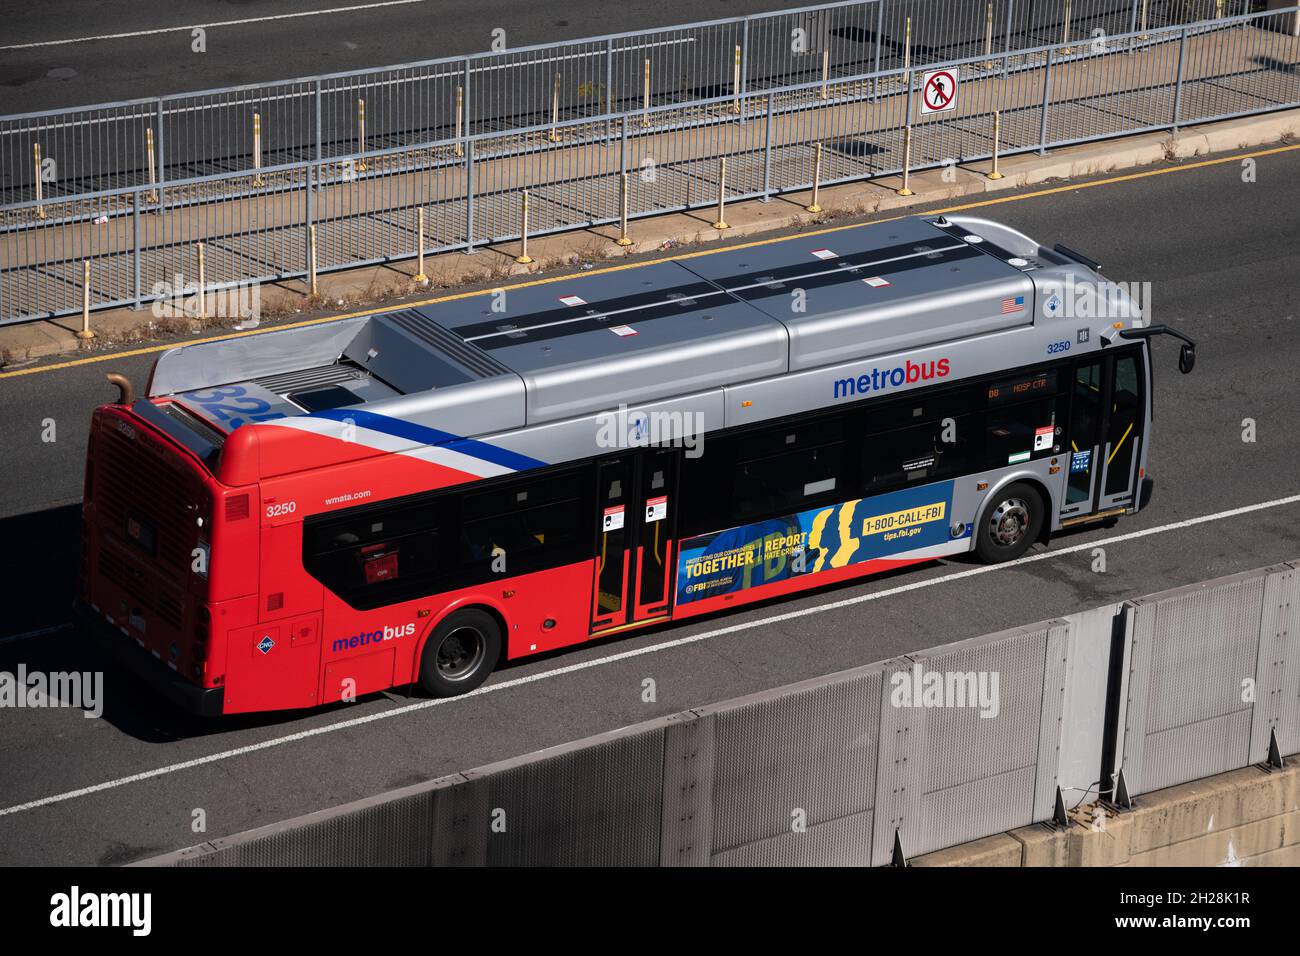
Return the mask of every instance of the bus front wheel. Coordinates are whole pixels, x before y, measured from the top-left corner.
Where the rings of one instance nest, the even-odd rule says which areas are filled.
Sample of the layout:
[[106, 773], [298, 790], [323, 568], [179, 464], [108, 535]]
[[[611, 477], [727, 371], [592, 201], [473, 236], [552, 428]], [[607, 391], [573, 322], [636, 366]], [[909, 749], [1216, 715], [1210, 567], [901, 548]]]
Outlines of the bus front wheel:
[[998, 563], [1020, 558], [1039, 537], [1042, 529], [1045, 511], [1042, 496], [1032, 485], [1017, 482], [1009, 485], [990, 497], [975, 530], [977, 555], [986, 563]]
[[419, 671], [420, 685], [433, 697], [448, 697], [468, 693], [482, 684], [493, 670], [499, 657], [502, 637], [498, 622], [485, 611], [472, 608], [454, 612], [438, 625], [427, 641], [422, 653]]

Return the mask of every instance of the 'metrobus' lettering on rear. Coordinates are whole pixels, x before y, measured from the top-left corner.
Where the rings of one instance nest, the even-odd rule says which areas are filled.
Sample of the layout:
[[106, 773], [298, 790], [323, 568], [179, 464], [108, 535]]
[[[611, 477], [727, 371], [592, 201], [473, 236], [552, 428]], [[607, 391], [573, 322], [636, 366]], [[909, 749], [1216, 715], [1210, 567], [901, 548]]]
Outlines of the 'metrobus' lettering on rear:
[[877, 368], [856, 377], [848, 377], [834, 380], [834, 399], [840, 399], [915, 383], [946, 378], [950, 371], [949, 358], [942, 359], [916, 363], [908, 360], [902, 365], [883, 369]]

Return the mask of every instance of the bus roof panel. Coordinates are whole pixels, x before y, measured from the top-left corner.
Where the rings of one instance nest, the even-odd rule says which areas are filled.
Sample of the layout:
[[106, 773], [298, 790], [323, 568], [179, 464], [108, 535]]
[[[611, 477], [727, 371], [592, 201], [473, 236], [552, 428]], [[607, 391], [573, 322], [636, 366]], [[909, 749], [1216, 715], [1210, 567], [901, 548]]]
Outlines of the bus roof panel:
[[790, 371], [797, 371], [1032, 324], [1033, 284], [1024, 272], [980, 250], [977, 243], [946, 233], [920, 218], [910, 218], [714, 254], [685, 261], [684, 265], [787, 326], [790, 334]]

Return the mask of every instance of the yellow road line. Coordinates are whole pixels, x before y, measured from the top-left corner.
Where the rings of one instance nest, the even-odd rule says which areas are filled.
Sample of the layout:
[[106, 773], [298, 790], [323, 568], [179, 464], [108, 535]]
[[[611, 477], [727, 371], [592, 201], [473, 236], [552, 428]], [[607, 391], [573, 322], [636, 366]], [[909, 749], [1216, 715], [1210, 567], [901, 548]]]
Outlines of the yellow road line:
[[[278, 332], [401, 309], [416, 308], [486, 294], [492, 290], [474, 290], [286, 324], [263, 329], [234, 332], [76, 359], [43, 366], [0, 373], [0, 379], [13, 378], [224, 340]], [[1199, 161], [1195, 163], [1125, 174], [1104, 179], [965, 203], [926, 211], [925, 215], [938, 215], [1130, 181], [1300, 150], [1300, 143]], [[538, 278], [501, 287], [510, 290], [643, 267], [664, 262], [686, 260], [716, 252], [752, 248], [796, 237], [785, 235], [638, 262], [612, 266], [581, 273]], [[915, 214], [910, 212], [902, 215], [802, 232], [798, 237], [810, 237], [830, 234], [867, 224], [894, 221]]]

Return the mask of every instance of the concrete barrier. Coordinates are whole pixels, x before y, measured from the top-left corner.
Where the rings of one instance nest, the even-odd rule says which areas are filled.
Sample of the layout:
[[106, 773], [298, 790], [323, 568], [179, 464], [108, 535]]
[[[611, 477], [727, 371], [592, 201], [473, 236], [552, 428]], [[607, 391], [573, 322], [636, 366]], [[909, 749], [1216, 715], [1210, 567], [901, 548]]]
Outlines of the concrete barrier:
[[[1300, 749], [1300, 571], [1287, 563], [981, 637], [670, 716], [181, 850], [136, 865], [883, 865], [919, 853], [928, 865], [1081, 865], [1228, 861], [1249, 857], [1276, 864], [1296, 858], [1299, 776], [1277, 773], [1280, 755]], [[1187, 782], [1230, 771], [1228, 780]]]

